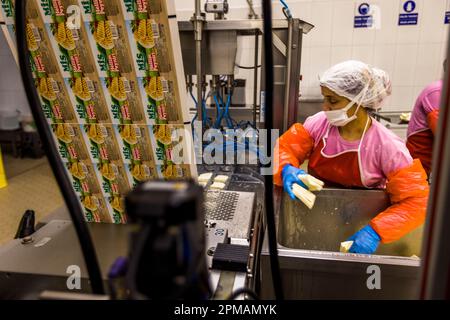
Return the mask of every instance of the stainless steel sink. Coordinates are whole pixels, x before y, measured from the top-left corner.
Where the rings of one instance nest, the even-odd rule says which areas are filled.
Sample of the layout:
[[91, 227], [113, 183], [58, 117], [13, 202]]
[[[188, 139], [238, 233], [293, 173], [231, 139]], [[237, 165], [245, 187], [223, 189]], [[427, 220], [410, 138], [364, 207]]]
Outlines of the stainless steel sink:
[[[318, 194], [315, 206], [311, 211], [298, 201], [292, 201], [282, 190], [277, 190], [277, 233], [280, 262], [286, 299], [393, 299], [414, 298], [417, 292], [420, 260], [412, 255], [420, 256], [422, 233], [422, 228], [417, 229], [397, 242], [389, 244], [381, 244], [375, 255], [339, 253], [340, 243], [364, 226], [375, 216], [390, 205], [388, 196], [381, 190], [325, 189]], [[273, 298], [267, 241], [264, 242], [261, 258], [261, 288], [263, 298]], [[367, 268], [373, 264], [380, 268], [381, 290], [370, 290], [367, 286], [367, 280], [370, 275]]]

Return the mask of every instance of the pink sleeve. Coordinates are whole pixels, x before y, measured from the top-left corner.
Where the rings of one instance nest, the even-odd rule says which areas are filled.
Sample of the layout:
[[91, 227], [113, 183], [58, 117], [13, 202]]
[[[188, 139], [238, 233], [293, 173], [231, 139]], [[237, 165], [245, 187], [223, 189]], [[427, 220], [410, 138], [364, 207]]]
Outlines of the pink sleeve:
[[439, 109], [440, 106], [441, 90], [436, 89], [427, 94], [423, 99], [423, 107], [425, 111], [426, 115], [427, 114], [437, 109]]
[[303, 125], [313, 139], [316, 146], [319, 142], [321, 138], [324, 136], [329, 125], [328, 121], [324, 112], [322, 111], [306, 119]]
[[381, 158], [381, 165], [383, 173], [386, 177], [393, 172], [405, 168], [409, 166], [414, 162], [404, 142], [399, 138], [395, 137], [392, 139], [385, 139], [389, 142], [383, 144], [383, 152]]

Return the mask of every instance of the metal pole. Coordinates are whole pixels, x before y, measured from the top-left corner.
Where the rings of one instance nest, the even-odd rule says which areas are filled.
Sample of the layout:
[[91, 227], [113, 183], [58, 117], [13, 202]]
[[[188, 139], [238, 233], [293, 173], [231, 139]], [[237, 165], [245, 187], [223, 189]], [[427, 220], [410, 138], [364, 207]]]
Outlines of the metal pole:
[[[432, 181], [427, 211], [426, 232], [423, 238], [424, 240], [422, 247], [423, 259], [421, 264], [422, 268], [420, 299], [431, 299], [435, 300], [450, 299], [450, 234], [447, 229], [450, 223], [450, 199], [449, 195], [450, 187], [450, 166], [449, 168], [450, 157], [450, 69], [446, 67], [444, 80], [441, 97], [438, 128], [434, 143], [433, 153], [432, 176]], [[447, 42], [447, 60], [450, 56], [450, 41]]]
[[258, 86], [258, 72], [259, 52], [259, 29], [255, 29], [255, 46], [254, 67], [254, 80], [253, 101], [253, 125], [256, 129], [256, 122], [257, 102], [257, 98], [258, 90], [257, 92]]
[[196, 0], [195, 5], [195, 11], [193, 19], [196, 47], [196, 66], [197, 88], [197, 114], [198, 114], [197, 118], [199, 121], [203, 121], [202, 112], [202, 96], [203, 84], [202, 77], [203, 73], [202, 68], [202, 46], [203, 24], [205, 19], [202, 15], [201, 8], [201, 0]]
[[292, 54], [293, 20], [289, 18], [288, 23], [288, 34], [286, 50], [286, 59], [285, 90], [284, 103], [283, 126], [283, 132], [286, 132], [288, 128], [289, 116], [290, 88], [291, 76]]

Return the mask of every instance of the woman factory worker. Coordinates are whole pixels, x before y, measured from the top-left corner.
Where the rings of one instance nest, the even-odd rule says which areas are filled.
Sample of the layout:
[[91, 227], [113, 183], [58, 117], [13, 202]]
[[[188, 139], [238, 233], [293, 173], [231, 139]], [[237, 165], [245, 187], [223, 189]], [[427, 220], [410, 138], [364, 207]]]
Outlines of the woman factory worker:
[[298, 167], [309, 158], [308, 173], [325, 182], [327, 186], [338, 186], [348, 188], [387, 189], [392, 205], [372, 219], [369, 224], [349, 238], [354, 243], [348, 252], [371, 254], [375, 252], [380, 242], [387, 243], [395, 241], [422, 224], [425, 218], [429, 188], [426, 174], [419, 160], [412, 159], [403, 141], [369, 115], [369, 111], [378, 109], [383, 101], [391, 92], [391, 84], [388, 76], [385, 72], [358, 61], [347, 61], [336, 65], [326, 71], [319, 81], [324, 98], [323, 111], [307, 119], [304, 124], [295, 124], [278, 139], [275, 160], [274, 184], [281, 186], [295, 200], [292, 187], [295, 182], [306, 188], [297, 175], [306, 173]]
[[[413, 158], [417, 158], [421, 160], [423, 166], [428, 176], [430, 176], [432, 160], [433, 144], [438, 122], [441, 95], [443, 82], [441, 80], [429, 84], [420, 94], [416, 101], [408, 127], [407, 137], [407, 146]], [[446, 67], [446, 60], [444, 63], [444, 71]]]

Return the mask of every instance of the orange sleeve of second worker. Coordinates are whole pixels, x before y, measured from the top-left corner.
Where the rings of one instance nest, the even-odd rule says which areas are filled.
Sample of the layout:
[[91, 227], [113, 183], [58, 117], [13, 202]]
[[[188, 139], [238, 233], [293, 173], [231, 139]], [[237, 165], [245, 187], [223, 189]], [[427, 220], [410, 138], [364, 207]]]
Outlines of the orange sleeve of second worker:
[[309, 157], [314, 145], [313, 139], [302, 124], [296, 123], [290, 129], [277, 139], [277, 140], [274, 152], [274, 184], [282, 187], [282, 180], [281, 173], [283, 168], [286, 164], [290, 164], [296, 167], [298, 167]]
[[386, 189], [389, 194], [392, 205], [373, 219], [370, 224], [380, 237], [383, 243], [389, 243], [397, 240], [424, 223], [425, 219], [429, 192], [429, 186], [427, 180], [427, 176], [419, 159], [415, 159], [411, 165], [405, 168], [396, 171], [389, 175]]
[[427, 122], [434, 136], [435, 134], [436, 136], [437, 124], [438, 126], [439, 109], [437, 109], [430, 112], [428, 113], [427, 118]]

